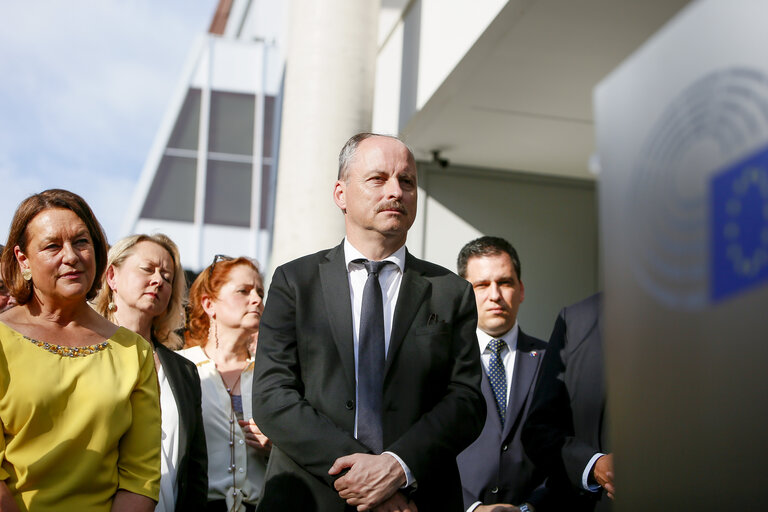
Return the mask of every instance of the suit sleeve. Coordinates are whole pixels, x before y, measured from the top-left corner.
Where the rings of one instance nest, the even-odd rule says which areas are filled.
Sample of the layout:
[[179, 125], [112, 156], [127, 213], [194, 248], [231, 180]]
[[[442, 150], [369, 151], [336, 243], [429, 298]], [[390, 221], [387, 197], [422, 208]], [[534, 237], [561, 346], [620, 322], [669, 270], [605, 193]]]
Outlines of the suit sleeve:
[[336, 478], [328, 476], [328, 471], [338, 457], [354, 453], [367, 453], [371, 451], [305, 400], [303, 382], [300, 368], [296, 329], [296, 295], [283, 270], [280, 266], [275, 272], [268, 295], [268, 299], [261, 323], [255, 361], [253, 387], [253, 412], [255, 421], [276, 446], [308, 472], [331, 485]]
[[572, 486], [577, 489], [582, 489], [582, 474], [591, 457], [598, 452], [596, 448], [576, 438], [574, 434], [570, 394], [563, 379], [567, 368], [563, 355], [567, 339], [567, 326], [562, 311], [557, 320], [542, 365], [541, 372], [531, 408], [522, 433], [522, 440], [526, 453], [536, 466], [542, 467], [550, 475], [561, 478], [566, 477]]
[[485, 400], [480, 390], [481, 368], [479, 350], [476, 336], [477, 316], [474, 292], [467, 282], [464, 289], [451, 330], [450, 339], [445, 341], [450, 343], [451, 351], [449, 359], [452, 363], [450, 378], [443, 396], [431, 410], [427, 411], [398, 439], [384, 449], [395, 453], [403, 459], [413, 474], [417, 482], [429, 475], [442, 473], [447, 464], [455, 464], [456, 456], [477, 438], [484, 425], [486, 414]]
[[[194, 408], [194, 422], [193, 429], [190, 433], [190, 448], [186, 489], [188, 495], [186, 503], [202, 510], [207, 502], [208, 481], [207, 468], [207, 448], [202, 415], [202, 402], [200, 380], [196, 368], [191, 368], [190, 377]], [[197, 508], [191, 510], [198, 510]]]

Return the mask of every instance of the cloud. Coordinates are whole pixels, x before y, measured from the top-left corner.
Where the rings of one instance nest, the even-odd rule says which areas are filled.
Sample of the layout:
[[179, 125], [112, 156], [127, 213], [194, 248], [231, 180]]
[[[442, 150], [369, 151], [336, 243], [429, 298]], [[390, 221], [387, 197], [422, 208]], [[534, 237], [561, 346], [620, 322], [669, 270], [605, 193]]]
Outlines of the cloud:
[[110, 239], [119, 234], [122, 218], [155, 134], [195, 39], [205, 32], [216, 4], [216, 0], [164, 0], [160, 2], [149, 0], [68, 0], [38, 0], [34, 2], [3, 2], [0, 6], [0, 16], [4, 21], [0, 37], [0, 67], [3, 79], [0, 83], [0, 181], [3, 185], [3, 206], [0, 210], [0, 237], [5, 240], [9, 221], [18, 202], [31, 193], [54, 187], [67, 188], [84, 196], [104, 225]]

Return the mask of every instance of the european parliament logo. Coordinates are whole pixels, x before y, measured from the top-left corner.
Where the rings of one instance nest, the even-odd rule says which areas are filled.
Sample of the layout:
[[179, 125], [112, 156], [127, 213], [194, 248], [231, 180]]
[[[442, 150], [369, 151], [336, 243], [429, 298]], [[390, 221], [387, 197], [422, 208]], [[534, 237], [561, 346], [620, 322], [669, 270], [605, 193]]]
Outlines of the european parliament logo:
[[710, 182], [711, 213], [711, 300], [718, 301], [768, 281], [768, 145], [755, 154], [716, 174]]
[[701, 77], [683, 90], [669, 103], [651, 129], [635, 163], [627, 192], [627, 225], [632, 236], [629, 242], [632, 272], [640, 286], [660, 303], [671, 309], [700, 310], [768, 283], [768, 75], [759, 70], [741, 67], [733, 67], [714, 71]]

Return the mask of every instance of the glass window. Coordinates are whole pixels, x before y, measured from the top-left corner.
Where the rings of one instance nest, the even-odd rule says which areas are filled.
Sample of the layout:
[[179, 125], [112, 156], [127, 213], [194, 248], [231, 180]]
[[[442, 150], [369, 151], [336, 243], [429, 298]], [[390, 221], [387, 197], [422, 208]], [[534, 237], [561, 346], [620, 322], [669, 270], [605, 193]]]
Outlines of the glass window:
[[196, 159], [192, 158], [165, 156], [161, 161], [143, 207], [141, 217], [146, 218], [192, 222], [194, 218], [196, 167]]
[[244, 163], [209, 160], [207, 169], [205, 211], [205, 223], [250, 227], [252, 165]]
[[246, 94], [211, 91], [209, 135], [209, 152], [225, 153], [243, 155], [252, 155], [253, 150], [255, 96], [251, 94]]
[[198, 150], [200, 109], [201, 95], [200, 89], [190, 88], [188, 92], [178, 117], [174, 128], [168, 143], [169, 148]]

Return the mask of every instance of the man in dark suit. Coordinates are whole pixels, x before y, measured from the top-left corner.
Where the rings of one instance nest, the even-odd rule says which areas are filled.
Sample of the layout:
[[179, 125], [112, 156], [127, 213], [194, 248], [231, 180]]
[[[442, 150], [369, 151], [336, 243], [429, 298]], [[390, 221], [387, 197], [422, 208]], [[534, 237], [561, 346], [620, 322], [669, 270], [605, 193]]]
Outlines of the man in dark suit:
[[601, 331], [602, 324], [601, 295], [597, 294], [561, 311], [554, 327], [528, 419], [523, 432], [523, 441], [526, 452], [536, 465], [544, 469], [548, 475], [547, 484], [556, 500], [551, 510], [588, 511], [597, 510], [604, 511], [611, 510], [614, 491], [613, 470], [613, 457], [608, 446], [605, 407], [604, 364]]
[[546, 347], [545, 342], [525, 334], [518, 326], [517, 313], [525, 293], [518, 254], [510, 242], [498, 237], [484, 236], [466, 244], [458, 255], [458, 271], [474, 288], [478, 314], [477, 334], [483, 369], [481, 388], [486, 401], [487, 414], [483, 431], [476, 441], [459, 455], [458, 462], [461, 476], [465, 509], [469, 512], [513, 512], [534, 510], [546, 495], [543, 472], [536, 469], [530, 460], [525, 456], [520, 438], [522, 427], [532, 400], [534, 385]]
[[276, 269], [262, 319], [255, 362], [253, 403], [255, 420], [274, 443], [259, 510], [344, 511], [363, 510], [439, 512], [461, 511], [462, 503], [456, 457], [481, 431], [485, 412], [480, 387], [479, 356], [475, 334], [477, 318], [471, 286], [450, 271], [414, 257], [405, 250], [406, 235], [416, 215], [417, 177], [415, 160], [409, 149], [397, 138], [360, 133], [349, 140], [340, 153], [339, 173], [332, 198], [345, 216], [346, 237], [340, 246], [295, 260]]

